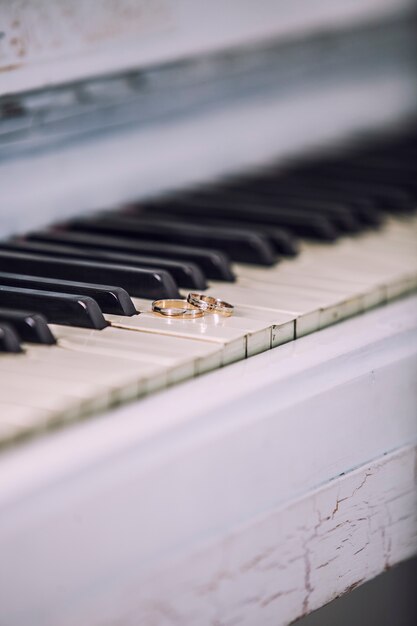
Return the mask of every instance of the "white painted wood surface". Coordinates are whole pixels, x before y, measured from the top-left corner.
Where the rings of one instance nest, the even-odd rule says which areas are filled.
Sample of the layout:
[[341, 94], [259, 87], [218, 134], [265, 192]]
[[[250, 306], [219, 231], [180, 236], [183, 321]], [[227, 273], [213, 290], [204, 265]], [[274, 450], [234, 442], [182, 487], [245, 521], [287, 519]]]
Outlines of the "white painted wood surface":
[[179, 624], [285, 624], [416, 552], [415, 462], [417, 387], [417, 299], [413, 296], [166, 391], [125, 408], [3, 454], [0, 460], [0, 625], [93, 626], [116, 623], [149, 626]]
[[305, 2], [286, 2], [274, 0], [212, 0], [209, 4], [203, 0], [120, 0], [113, 2], [100, 0], [0, 0], [0, 95], [57, 84], [67, 81], [159, 63], [219, 50], [248, 45], [271, 38], [300, 36], [319, 30], [352, 26], [359, 23], [389, 17], [413, 8], [413, 0], [337, 0], [317, 0]]
[[[416, 477], [417, 447], [408, 447], [364, 466], [282, 507], [274, 509], [248, 524], [230, 528], [221, 540], [213, 540], [196, 552], [172, 561], [162, 569], [132, 583], [121, 593], [106, 600], [101, 608], [99, 618], [92, 614], [82, 623], [103, 624], [116, 603], [121, 609], [117, 616], [118, 623], [128, 626], [211, 626], [283, 626], [347, 592], [399, 562], [417, 554], [417, 488]], [[60, 622], [64, 626], [80, 623], [71, 617]]]

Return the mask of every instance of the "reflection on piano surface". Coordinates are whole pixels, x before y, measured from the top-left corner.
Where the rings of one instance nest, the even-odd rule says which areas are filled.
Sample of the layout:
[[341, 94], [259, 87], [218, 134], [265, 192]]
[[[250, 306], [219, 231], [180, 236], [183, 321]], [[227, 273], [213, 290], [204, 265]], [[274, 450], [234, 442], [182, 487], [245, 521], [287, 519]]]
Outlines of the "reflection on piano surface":
[[[417, 95], [414, 10], [410, 1], [338, 2], [279, 3], [270, 0], [215, 2], [173, 0], [72, 2], [0, 3], [0, 345], [0, 624], [22, 626], [126, 626], [287, 625], [417, 552], [415, 466], [417, 431], [417, 302]], [[185, 298], [190, 291], [217, 297], [235, 305], [232, 317], [209, 314], [193, 320], [168, 318], [151, 311], [153, 299]]]

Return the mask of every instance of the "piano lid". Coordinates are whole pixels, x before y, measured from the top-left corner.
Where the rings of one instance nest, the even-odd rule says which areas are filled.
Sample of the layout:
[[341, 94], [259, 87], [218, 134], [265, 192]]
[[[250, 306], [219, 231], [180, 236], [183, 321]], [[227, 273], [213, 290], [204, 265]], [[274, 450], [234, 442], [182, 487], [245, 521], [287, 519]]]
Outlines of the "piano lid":
[[414, 0], [311, 0], [307, 1], [249, 0], [210, 0], [118, 0], [112, 2], [97, 0], [0, 0], [0, 95], [40, 88], [99, 75], [168, 62], [227, 49], [246, 46], [270, 39], [300, 37], [319, 31], [331, 30], [339, 27], [348, 28], [360, 23], [384, 19], [413, 9]]

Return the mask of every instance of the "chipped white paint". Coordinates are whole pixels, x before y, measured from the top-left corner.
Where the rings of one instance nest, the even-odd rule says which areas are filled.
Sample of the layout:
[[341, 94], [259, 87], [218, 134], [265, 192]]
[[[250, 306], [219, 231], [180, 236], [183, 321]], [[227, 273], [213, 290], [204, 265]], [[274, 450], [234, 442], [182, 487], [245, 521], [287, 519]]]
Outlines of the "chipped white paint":
[[[177, 560], [146, 578], [132, 583], [117, 599], [118, 605], [130, 608], [117, 614], [117, 620], [124, 626], [233, 626], [283, 626], [349, 591], [399, 562], [417, 554], [417, 491], [416, 474], [417, 448], [409, 447], [366, 465], [332, 482], [285, 506], [274, 510], [244, 526], [231, 528], [221, 540], [212, 542], [197, 552]], [[85, 624], [106, 624], [104, 617], [112, 604], [106, 604], [102, 617]], [[75, 623], [71, 618], [62, 622], [63, 626]]]
[[214, 0], [207, 2], [199, 0], [0, 0], [0, 94], [40, 87], [109, 72], [113, 72], [231, 47], [244, 45], [272, 37], [300, 35], [310, 31], [348, 25], [397, 14], [413, 6], [412, 0], [338, 0], [316, 0], [302, 3], [272, 0]]
[[14, 626], [99, 626], [120, 622], [125, 626], [172, 626], [284, 624], [416, 552], [414, 462], [417, 437], [417, 368], [416, 297], [398, 302], [171, 389], [127, 407], [3, 454], [0, 458], [0, 618]]

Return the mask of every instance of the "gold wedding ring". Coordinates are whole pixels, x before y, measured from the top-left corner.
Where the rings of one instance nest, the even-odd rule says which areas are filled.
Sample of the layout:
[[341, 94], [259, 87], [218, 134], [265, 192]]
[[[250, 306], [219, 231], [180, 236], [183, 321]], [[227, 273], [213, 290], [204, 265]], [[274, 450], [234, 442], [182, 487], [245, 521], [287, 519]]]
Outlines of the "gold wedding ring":
[[204, 311], [191, 305], [186, 299], [162, 299], [161, 300], [157, 300], [152, 303], [152, 311], [168, 317], [172, 317], [176, 319], [193, 319], [201, 317], [204, 315]]
[[234, 306], [220, 299], [214, 297], [196, 293], [189, 293], [187, 297], [188, 303], [197, 308], [203, 312], [207, 312], [220, 314], [226, 316], [231, 316], [234, 310]]

